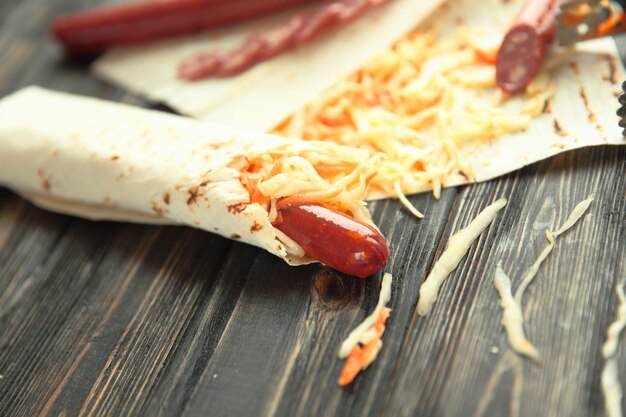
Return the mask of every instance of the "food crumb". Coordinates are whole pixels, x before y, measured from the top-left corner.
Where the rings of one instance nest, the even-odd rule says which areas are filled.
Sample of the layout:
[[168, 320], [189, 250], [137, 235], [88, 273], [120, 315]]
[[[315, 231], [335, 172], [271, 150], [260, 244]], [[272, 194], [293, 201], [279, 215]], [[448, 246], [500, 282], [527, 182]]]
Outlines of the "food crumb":
[[553, 122], [555, 133], [560, 136], [567, 136], [568, 134], [557, 119], [554, 119], [554, 122]]
[[496, 346], [492, 346], [494, 347], [491, 347], [490, 351], [492, 354], [496, 354], [499, 353], [499, 348]]
[[218, 374], [213, 374], [213, 379], [216, 379], [218, 376]]

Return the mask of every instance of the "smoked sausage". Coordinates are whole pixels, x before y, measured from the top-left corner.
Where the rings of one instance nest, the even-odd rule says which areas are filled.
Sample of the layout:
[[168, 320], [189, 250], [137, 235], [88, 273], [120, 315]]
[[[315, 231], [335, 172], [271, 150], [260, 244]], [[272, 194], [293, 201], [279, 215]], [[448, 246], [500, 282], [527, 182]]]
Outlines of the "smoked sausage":
[[306, 255], [344, 273], [362, 278], [368, 277], [383, 268], [389, 256], [389, 249], [382, 235], [372, 227], [345, 214], [321, 205], [313, 204], [296, 204], [285, 206], [279, 209], [279, 214], [273, 225], [292, 239], [302, 247]]
[[505, 36], [498, 53], [496, 63], [496, 82], [499, 88], [508, 93], [521, 93], [539, 71], [549, 45], [555, 37], [555, 31], [556, 17], [559, 9], [564, 0], [528, 0], [514, 23]]
[[51, 29], [53, 34], [69, 53], [85, 55], [98, 53], [115, 46], [135, 44], [166, 38], [194, 33], [203, 30], [247, 20], [289, 8], [320, 0], [152, 0], [135, 3], [123, 3], [60, 16], [53, 23]]

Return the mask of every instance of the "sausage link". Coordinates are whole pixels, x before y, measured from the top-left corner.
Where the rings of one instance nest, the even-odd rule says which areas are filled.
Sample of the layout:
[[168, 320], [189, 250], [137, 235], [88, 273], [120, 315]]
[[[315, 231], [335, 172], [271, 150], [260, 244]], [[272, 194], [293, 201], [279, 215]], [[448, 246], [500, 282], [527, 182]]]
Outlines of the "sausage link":
[[508, 93], [518, 93], [523, 91], [539, 71], [549, 45], [553, 41], [557, 13], [564, 0], [528, 0], [515, 22], [506, 34], [498, 52], [496, 64], [496, 81], [499, 88]]
[[274, 226], [299, 244], [308, 256], [344, 273], [363, 278], [370, 276], [384, 267], [389, 256], [389, 250], [385, 241], [381, 234], [372, 227], [349, 216], [321, 205], [311, 204], [301, 204], [299, 205], [288, 205], [279, 209], [279, 214]]
[[392, 0], [328, 0], [316, 10], [307, 15], [301, 14], [295, 16], [282, 24], [251, 37], [239, 47], [229, 51], [214, 51], [206, 53], [201, 53], [183, 60], [178, 67], [178, 77], [185, 80], [192, 81], [212, 77], [228, 77], [244, 72], [258, 63], [271, 58], [289, 49], [307, 43], [331, 28], [346, 24], [356, 19], [370, 9], [385, 4]]
[[154, 0], [137, 3], [119, 4], [61, 16], [54, 21], [51, 28], [53, 34], [69, 53], [78, 54], [95, 54], [112, 47], [146, 42], [171, 37], [195, 33], [202, 30], [239, 22], [318, 0]]

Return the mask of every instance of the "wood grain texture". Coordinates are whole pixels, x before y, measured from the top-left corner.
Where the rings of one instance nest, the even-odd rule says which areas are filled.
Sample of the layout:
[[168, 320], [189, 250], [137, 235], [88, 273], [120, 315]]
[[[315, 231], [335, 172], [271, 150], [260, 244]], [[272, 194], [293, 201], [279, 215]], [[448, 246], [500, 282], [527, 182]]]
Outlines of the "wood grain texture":
[[[336, 383], [342, 364], [335, 356], [342, 340], [375, 306], [381, 275], [360, 281], [320, 266], [292, 268], [261, 250], [189, 228], [155, 227], [87, 221], [41, 211], [0, 187], [0, 416], [464, 416], [602, 416], [604, 412], [599, 383], [601, 364], [600, 348], [606, 327], [615, 315], [614, 283], [626, 278], [626, 148], [608, 147], [569, 152], [485, 184], [445, 190], [437, 202], [429, 194], [409, 198], [428, 214], [422, 222], [414, 219], [394, 200], [372, 203], [374, 218], [389, 241], [392, 257], [386, 270], [393, 273], [392, 311], [379, 359], [349, 387], [341, 390]], [[5, 0], [0, 3], [0, 96], [32, 84], [147, 106], [143, 101], [88, 76], [88, 62], [68, 62], [47, 36], [47, 24], [55, 13], [101, 3], [97, 0]], [[543, 356], [541, 365], [522, 360], [510, 351], [500, 325], [501, 313], [492, 278], [499, 259], [516, 284], [545, 245], [544, 229], [562, 223], [575, 205], [592, 193], [597, 198], [579, 225], [562, 236], [525, 296], [526, 332]], [[501, 195], [510, 201], [441, 288], [440, 298], [429, 317], [418, 317], [416, 307], [419, 287], [451, 235]], [[626, 349], [620, 349], [620, 376], [626, 381]]]

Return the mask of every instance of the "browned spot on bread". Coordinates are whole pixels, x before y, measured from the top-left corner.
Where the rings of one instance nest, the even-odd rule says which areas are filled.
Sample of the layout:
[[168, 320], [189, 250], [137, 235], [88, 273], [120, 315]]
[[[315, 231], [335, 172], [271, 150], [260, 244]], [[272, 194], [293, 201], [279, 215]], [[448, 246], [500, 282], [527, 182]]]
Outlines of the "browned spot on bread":
[[164, 203], [168, 205], [170, 204], [170, 194], [166, 192], [166, 193], [163, 194], [163, 198], [162, 198]]
[[613, 84], [617, 84], [620, 82], [619, 81], [617, 77], [617, 66], [615, 58], [613, 56], [609, 54], [605, 54], [604, 56], [607, 62], [608, 68], [608, 74], [604, 76], [603, 75], [603, 80], [609, 82]]
[[42, 188], [46, 191], [50, 191], [51, 187], [49, 180], [45, 179], [42, 183]]
[[109, 204], [111, 203], [111, 199], [110, 196], [105, 196], [104, 198], [104, 202], [105, 204]]
[[577, 62], [573, 61], [569, 63], [569, 65], [572, 70], [576, 75], [580, 75], [579, 67], [578, 66]]
[[590, 106], [588, 96], [586, 91], [584, 87], [582, 86], [581, 85], [579, 93], [581, 98], [582, 99], [588, 114], [588, 120], [591, 124], [592, 123], [596, 121], [596, 116], [593, 112]]
[[579, 94], [584, 103], [585, 107], [588, 108], [589, 108], [589, 106], [588, 97], [585, 89], [581, 85], [579, 92]]
[[219, 142], [215, 142], [207, 144], [207, 148], [213, 150], [217, 150], [225, 148], [229, 146], [231, 146], [234, 141], [234, 139], [227, 139]]
[[241, 238], [242, 237], [238, 234], [232, 234], [231, 236], [230, 234], [230, 239], [237, 240]]
[[119, 159], [119, 156], [118, 155], [114, 155], [110, 157], [111, 162], [112, 161], [115, 161]]
[[468, 181], [471, 180], [470, 176], [462, 170], [460, 170], [459, 169], [458, 174], [461, 176], [466, 180]]
[[552, 112], [552, 102], [550, 99], [546, 99], [544, 103], [544, 106], [542, 110], [542, 114], [548, 114]]
[[560, 136], [567, 136], [568, 134], [561, 125], [559, 121], [556, 119], [554, 119], [554, 124], [553, 122], [555, 133]]
[[152, 210], [154, 211], [157, 216], [162, 217], [164, 214], [164, 210], [156, 204], [157, 203], [153, 201], [152, 204]]
[[45, 171], [41, 168], [37, 170], [37, 175], [40, 177], [44, 177], [45, 175]]
[[52, 153], [53, 158], [54, 157], [58, 156], [60, 152], [59, 153], [59, 149], [54, 149]]
[[238, 214], [245, 210], [246, 206], [246, 204], [244, 203], [239, 203], [231, 205], [230, 205], [227, 207], [229, 212], [232, 213]]
[[263, 229], [263, 226], [255, 221], [254, 222], [250, 229], [251, 232], [255, 232], [259, 231]]
[[189, 196], [187, 200], [187, 205], [190, 205], [196, 203], [199, 193], [198, 187], [193, 187], [188, 190], [188, 194]]

